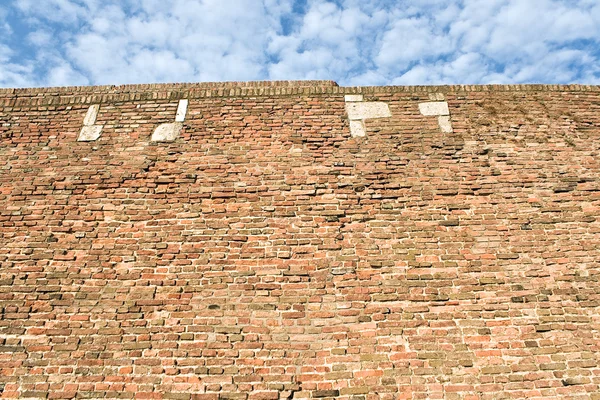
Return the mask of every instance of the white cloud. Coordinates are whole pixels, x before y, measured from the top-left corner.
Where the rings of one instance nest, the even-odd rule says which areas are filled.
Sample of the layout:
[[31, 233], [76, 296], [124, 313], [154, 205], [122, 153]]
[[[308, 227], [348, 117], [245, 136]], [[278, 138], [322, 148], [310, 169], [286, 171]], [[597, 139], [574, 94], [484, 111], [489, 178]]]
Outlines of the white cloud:
[[[566, 8], [558, 2], [549, 0], [521, 0], [517, 1], [513, 0], [499, 10], [490, 22], [491, 30], [488, 43], [484, 45], [482, 50], [489, 56], [501, 61], [511, 60], [542, 56], [548, 52], [548, 45], [557, 42], [567, 42], [579, 39], [588, 39], [597, 36], [598, 31], [586, 13], [581, 10], [571, 10]], [[465, 14], [470, 10], [465, 9]]]
[[93, 82], [102, 83], [152, 81], [170, 81], [238, 79], [266, 79], [265, 68], [267, 60], [265, 53], [269, 38], [279, 29], [279, 17], [273, 13], [281, 12], [290, 7], [283, 4], [269, 11], [262, 2], [255, 2], [255, 7], [249, 7], [247, 2], [240, 0], [231, 0], [224, 2], [209, 0], [204, 2], [180, 0], [173, 2], [149, 1], [137, 6], [135, 15], [128, 15], [120, 8], [110, 5], [97, 14], [103, 17], [91, 19], [85, 30], [75, 35], [65, 47], [68, 58], [75, 66], [88, 74]]
[[0, 35], [7, 36], [12, 34], [12, 30], [8, 22], [7, 21], [7, 11], [1, 5], [0, 8]]
[[15, 56], [15, 52], [12, 47], [7, 44], [8, 40], [13, 36], [13, 30], [8, 21], [8, 10], [0, 5], [0, 87], [19, 87], [30, 86], [34, 83], [31, 77], [33, 74], [33, 67], [28, 63], [16, 63], [14, 60]]
[[0, 45], [0, 63], [6, 63], [9, 61], [12, 54], [12, 51], [8, 47], [4, 45]]
[[416, 18], [406, 18], [395, 21], [390, 30], [385, 33], [381, 49], [375, 60], [378, 65], [384, 67], [403, 70], [412, 62], [436, 58], [453, 51], [454, 47], [450, 36], [445, 35], [442, 30], [434, 25], [432, 19]]
[[[8, 5], [0, 6], [0, 56], [0, 85], [109, 84], [147, 82], [282, 79], [332, 79], [348, 85], [398, 84], [557, 82], [597, 82], [600, 78], [599, 63], [600, 43], [600, 3], [594, 0], [406, 0], [399, 2], [384, 0], [308, 0], [302, 14], [293, 14], [299, 3], [291, 0], [46, 0], [12, 0]], [[28, 40], [16, 44], [9, 34], [17, 26]]]
[[37, 0], [19, 0], [14, 3], [18, 9], [27, 15], [38, 18], [54, 22], [73, 24], [81, 17], [84, 17], [86, 13], [86, 8], [75, 1], [65, 0], [45, 0], [41, 1]]
[[89, 84], [89, 80], [81, 74], [73, 69], [71, 65], [63, 61], [58, 61], [55, 66], [51, 68], [48, 74], [47, 83], [50, 86], [66, 86], [85, 85]]
[[30, 78], [33, 72], [33, 68], [29, 65], [21, 65], [10, 62], [13, 52], [8, 46], [0, 44], [0, 87], [23, 87], [32, 85], [32, 81]]
[[42, 29], [31, 32], [27, 37], [27, 38], [34, 46], [43, 47], [50, 45], [52, 41], [52, 36], [51, 32]]
[[278, 35], [272, 40], [269, 50], [278, 61], [269, 66], [269, 77], [276, 79], [293, 79], [288, 77], [311, 79], [345, 79], [353, 74], [363, 73], [381, 40], [379, 29], [388, 25], [388, 14], [382, 10], [376, 10], [371, 14], [356, 6], [342, 8], [336, 4], [326, 1], [315, 0], [310, 3], [304, 18], [298, 21], [299, 25], [288, 36]]
[[[600, 29], [593, 21], [596, 15], [600, 16], [600, 6], [588, 1], [528, 0], [464, 0], [461, 12], [452, 6], [441, 10], [442, 18], [437, 10], [422, 14], [419, 24], [412, 19], [398, 17], [393, 28], [388, 33], [378, 59], [378, 70], [385, 71], [394, 83], [406, 84], [558, 82], [584, 81], [588, 82], [597, 80], [597, 71], [590, 73], [588, 66], [597, 65], [599, 60], [588, 50], [572, 49], [575, 41], [592, 40], [597, 54], [599, 45]], [[393, 57], [394, 44], [401, 49], [401, 55]], [[390, 69], [390, 59], [396, 68], [396, 78]], [[417, 63], [407, 71], [401, 71], [410, 62]], [[437, 47], [444, 44], [448, 46], [446, 52]]]

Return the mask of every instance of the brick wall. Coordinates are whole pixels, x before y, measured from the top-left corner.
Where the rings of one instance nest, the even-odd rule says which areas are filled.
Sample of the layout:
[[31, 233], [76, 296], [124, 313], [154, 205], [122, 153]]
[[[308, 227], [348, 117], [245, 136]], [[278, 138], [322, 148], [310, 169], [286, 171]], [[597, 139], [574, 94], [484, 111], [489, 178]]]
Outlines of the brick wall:
[[[0, 386], [3, 398], [257, 399], [335, 398], [340, 399], [600, 399], [600, 88], [591, 86], [485, 86], [345, 88], [317, 81], [0, 90]], [[351, 137], [344, 95], [363, 94], [364, 101], [386, 103], [393, 117], [364, 120], [366, 137]], [[156, 126], [173, 120], [180, 98], [190, 102], [180, 138], [166, 144], [149, 141]], [[100, 139], [89, 142], [76, 141], [86, 112], [91, 104], [101, 104], [96, 123], [104, 125]], [[443, 133], [436, 118], [419, 113], [420, 102], [447, 101], [453, 133]]]

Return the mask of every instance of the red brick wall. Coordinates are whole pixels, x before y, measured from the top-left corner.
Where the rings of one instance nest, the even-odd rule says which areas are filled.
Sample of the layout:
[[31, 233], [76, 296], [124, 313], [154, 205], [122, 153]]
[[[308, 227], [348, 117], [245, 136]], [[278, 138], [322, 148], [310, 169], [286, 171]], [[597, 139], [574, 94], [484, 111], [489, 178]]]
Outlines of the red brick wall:
[[[5, 398], [293, 399], [306, 398], [375, 399], [445, 399], [600, 398], [600, 88], [581, 86], [420, 87], [341, 88], [330, 82], [288, 83], [268, 84], [170, 85], [51, 89], [0, 90], [0, 387]], [[363, 93], [366, 101], [386, 101], [394, 117], [366, 121], [367, 137], [351, 138], [345, 113], [344, 93]], [[173, 143], [151, 143], [153, 128], [173, 120], [179, 98], [190, 99], [182, 136]], [[420, 116], [418, 104], [441, 92], [449, 104], [454, 133], [442, 134], [435, 117]], [[101, 103], [97, 124], [105, 124], [101, 138], [94, 142], [76, 142], [88, 106]]]

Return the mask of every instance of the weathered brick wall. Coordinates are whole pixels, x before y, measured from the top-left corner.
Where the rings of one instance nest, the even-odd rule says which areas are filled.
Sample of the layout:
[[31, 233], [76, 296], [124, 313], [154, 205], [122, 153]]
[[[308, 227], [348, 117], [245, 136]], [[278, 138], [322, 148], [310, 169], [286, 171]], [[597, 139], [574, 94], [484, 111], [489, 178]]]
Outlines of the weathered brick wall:
[[[600, 88], [580, 86], [421, 87], [340, 88], [329, 82], [265, 84], [171, 85], [50, 89], [0, 90], [0, 387], [5, 398], [297, 399], [302, 398], [381, 399], [445, 399], [600, 398]], [[362, 93], [365, 100], [388, 103], [392, 117], [365, 121], [366, 137], [351, 137], [343, 95]], [[190, 99], [182, 136], [172, 143], [151, 143], [150, 136], [158, 124], [172, 121], [180, 98]], [[443, 99], [448, 102], [454, 133], [442, 133], [436, 117], [420, 115], [418, 103]], [[96, 123], [104, 125], [101, 137], [95, 142], [76, 141], [89, 105], [101, 104]]]

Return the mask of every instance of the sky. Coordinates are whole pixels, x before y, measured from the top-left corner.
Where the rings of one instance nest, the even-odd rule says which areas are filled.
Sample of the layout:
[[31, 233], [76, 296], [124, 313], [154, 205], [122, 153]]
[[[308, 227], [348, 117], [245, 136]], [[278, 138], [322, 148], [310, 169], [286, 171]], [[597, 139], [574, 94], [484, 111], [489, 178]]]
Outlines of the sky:
[[466, 84], [567, 83], [600, 84], [600, 0], [184, 0], [0, 0], [0, 87], [30, 87], [144, 83], [314, 79], [333, 80], [344, 86]]

